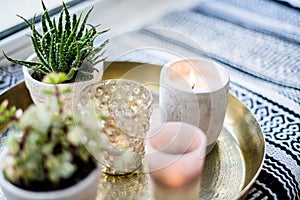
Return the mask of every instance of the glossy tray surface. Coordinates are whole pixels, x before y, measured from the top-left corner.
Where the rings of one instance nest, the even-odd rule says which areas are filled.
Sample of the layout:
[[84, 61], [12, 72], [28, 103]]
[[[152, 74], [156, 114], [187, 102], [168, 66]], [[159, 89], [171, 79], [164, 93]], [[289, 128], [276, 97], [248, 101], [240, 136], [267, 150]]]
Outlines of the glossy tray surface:
[[[259, 125], [255, 118], [252, 114], [238, 99], [229, 94], [229, 101], [223, 129], [217, 141], [216, 145], [206, 158], [205, 167], [202, 176], [202, 182], [200, 190], [199, 199], [242, 199], [256, 179], [261, 169], [263, 163], [265, 152], [265, 145], [264, 138]], [[143, 168], [132, 174], [124, 176], [111, 176], [104, 174], [99, 186], [99, 194], [97, 199], [151, 199], [151, 182], [148, 174], [143, 173]], [[122, 78], [134, 80], [143, 83], [149, 87], [154, 97], [154, 109], [153, 116], [157, 112], [159, 96], [159, 78], [161, 66], [140, 63], [124, 62], [114, 62], [110, 63], [106, 62], [104, 67], [106, 68], [102, 79], [111, 79]], [[11, 105], [25, 109], [32, 103], [29, 95], [24, 83], [20, 83], [0, 96], [0, 102], [5, 99], [9, 99]], [[6, 138], [5, 126], [0, 124], [0, 153], [3, 149]], [[0, 191], [0, 199], [4, 199], [2, 192]]]

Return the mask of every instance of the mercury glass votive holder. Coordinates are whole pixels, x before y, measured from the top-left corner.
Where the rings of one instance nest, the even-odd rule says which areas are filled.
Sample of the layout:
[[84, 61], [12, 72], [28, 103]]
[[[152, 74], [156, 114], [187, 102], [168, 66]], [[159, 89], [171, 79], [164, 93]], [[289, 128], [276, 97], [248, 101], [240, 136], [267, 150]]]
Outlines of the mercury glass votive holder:
[[114, 175], [123, 175], [136, 171], [142, 164], [145, 152], [144, 147], [144, 139], [149, 128], [152, 109], [151, 105], [153, 100], [150, 90], [142, 84], [134, 81], [123, 79], [112, 79], [110, 80], [104, 80], [96, 84], [91, 85], [85, 88], [81, 93], [81, 102], [84, 103], [93, 100], [97, 103], [96, 112], [106, 113], [107, 117], [100, 132], [108, 141], [110, 146], [107, 151], [103, 151], [100, 156], [96, 158], [101, 161], [103, 165], [103, 172]]
[[199, 196], [201, 177], [204, 165], [206, 152], [206, 143], [207, 145], [206, 137], [202, 130], [193, 125], [181, 122], [166, 122], [159, 127], [150, 131], [146, 140], [146, 151], [145, 160], [150, 174], [152, 185], [152, 198], [156, 200], [197, 200]]
[[150, 179], [148, 175], [139, 170], [138, 170], [133, 173], [121, 176], [112, 176], [107, 174], [103, 174], [103, 176], [101, 180], [100, 180], [98, 193], [97, 200], [114, 200], [118, 199], [123, 200], [142, 199], [140, 200], [146, 199], [150, 199], [151, 194], [150, 193]]

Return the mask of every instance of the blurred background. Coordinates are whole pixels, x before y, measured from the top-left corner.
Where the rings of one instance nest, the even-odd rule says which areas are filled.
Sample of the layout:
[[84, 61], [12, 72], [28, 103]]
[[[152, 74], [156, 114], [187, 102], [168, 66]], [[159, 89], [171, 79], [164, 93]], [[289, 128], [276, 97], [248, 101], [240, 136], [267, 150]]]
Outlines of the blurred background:
[[[102, 24], [101, 28], [108, 28], [112, 30], [108, 33], [110, 37], [117, 35], [123, 32], [141, 27], [142, 25], [160, 17], [165, 14], [172, 11], [185, 9], [200, 1], [190, 0], [183, 1], [179, 0], [155, 0], [151, 1], [147, 0], [66, 0], [64, 1], [67, 5], [71, 13], [75, 13], [86, 12], [91, 6], [95, 7], [88, 22], [95, 24]], [[32, 53], [30, 42], [30, 38], [26, 35], [30, 35], [30, 32], [23, 20], [16, 16], [19, 15], [30, 20], [36, 14], [38, 22], [42, 9], [42, 5], [40, 0], [16, 0], [4, 1], [2, 0], [0, 16], [1, 21], [0, 26], [0, 52], [4, 51], [11, 55], [21, 58], [25, 58]], [[50, 14], [54, 17], [62, 8], [61, 6], [62, 0], [44, 0], [45, 4], [48, 9]], [[6, 62], [1, 53], [0, 56], [0, 63], [6, 63]]]

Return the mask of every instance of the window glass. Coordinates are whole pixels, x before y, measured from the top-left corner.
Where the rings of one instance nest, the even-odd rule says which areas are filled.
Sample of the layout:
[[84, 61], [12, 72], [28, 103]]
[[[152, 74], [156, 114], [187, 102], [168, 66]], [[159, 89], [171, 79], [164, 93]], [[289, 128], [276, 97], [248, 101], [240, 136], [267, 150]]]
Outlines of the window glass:
[[[42, 5], [40, 0], [0, 0], [1, 4], [0, 13], [0, 17], [1, 21], [0, 26], [0, 40], [27, 27], [23, 20], [16, 15], [19, 15], [29, 20], [36, 14], [38, 22], [39, 17], [42, 12]], [[49, 11], [50, 15], [56, 14], [61, 11], [62, 0], [44, 0], [44, 2]], [[69, 6], [71, 6], [83, 1], [84, 0], [63, 0]]]

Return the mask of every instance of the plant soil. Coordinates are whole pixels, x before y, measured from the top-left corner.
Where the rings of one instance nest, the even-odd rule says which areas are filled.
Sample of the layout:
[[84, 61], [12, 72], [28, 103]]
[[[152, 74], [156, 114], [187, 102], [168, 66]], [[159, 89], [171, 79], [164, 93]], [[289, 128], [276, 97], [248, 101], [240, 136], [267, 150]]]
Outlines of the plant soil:
[[[31, 75], [32, 78], [38, 81], [42, 82], [44, 77], [47, 75], [36, 72], [33, 72]], [[62, 83], [71, 83], [75, 81], [72, 80], [68, 80], [64, 82]]]
[[46, 75], [39, 73], [35, 72], [34, 71], [31, 75], [33, 79], [34, 79], [41, 82], [45, 76]]
[[75, 172], [73, 176], [67, 179], [62, 179], [57, 183], [55, 184], [49, 181], [50, 180], [43, 182], [36, 181], [25, 184], [23, 180], [22, 179], [20, 184], [16, 184], [12, 183], [16, 186], [26, 190], [33, 191], [41, 192], [46, 191], [53, 191], [67, 188], [74, 185], [79, 182], [85, 178], [96, 168], [96, 164], [93, 158], [90, 158], [88, 162], [84, 163], [81, 159], [75, 159], [74, 163], [75, 162], [77, 166], [77, 170]]

